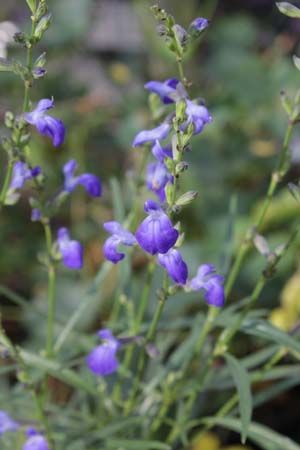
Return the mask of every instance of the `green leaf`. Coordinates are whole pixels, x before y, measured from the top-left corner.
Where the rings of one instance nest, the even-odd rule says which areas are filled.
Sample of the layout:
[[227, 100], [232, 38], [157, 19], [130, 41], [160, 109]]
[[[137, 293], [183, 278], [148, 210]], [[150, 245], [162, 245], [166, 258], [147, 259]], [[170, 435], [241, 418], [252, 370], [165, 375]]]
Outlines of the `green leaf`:
[[113, 439], [108, 441], [104, 444], [108, 447], [107, 448], [115, 450], [118, 448], [123, 448], [127, 450], [171, 450], [171, 446], [168, 445], [157, 441], [134, 440], [120, 439]]
[[14, 72], [14, 66], [13, 62], [10, 61], [4, 58], [0, 57], [0, 72], [3, 71], [10, 72]]
[[281, 13], [289, 17], [294, 18], [300, 18], [300, 9], [288, 2], [277, 2], [276, 5]]
[[107, 438], [112, 435], [114, 435], [124, 429], [128, 429], [130, 426], [131, 430], [132, 430], [134, 426], [141, 425], [143, 424], [144, 420], [144, 418], [140, 416], [136, 416], [134, 417], [130, 417], [125, 419], [121, 419], [114, 423], [111, 423], [98, 431], [94, 434], [93, 434], [92, 438], [101, 439]]
[[254, 395], [253, 402], [254, 407], [257, 407], [265, 403], [274, 398], [278, 397], [278, 395], [300, 384], [300, 380], [298, 375], [295, 377], [282, 380], [277, 383], [273, 384], [268, 388], [261, 391]]
[[97, 394], [97, 389], [93, 386], [88, 384], [86, 380], [77, 374], [76, 372], [66, 368], [58, 362], [44, 358], [40, 356], [36, 355], [24, 350], [20, 350], [20, 355], [24, 362], [29, 365], [37, 368], [47, 373], [73, 387], [84, 391], [89, 393], [93, 395]]
[[300, 71], [300, 58], [295, 55], [293, 55], [293, 60], [294, 64], [299, 71]]
[[26, 2], [32, 13], [34, 14], [36, 10], [36, 0], [26, 0]]
[[291, 351], [295, 352], [300, 354], [300, 343], [294, 338], [283, 331], [267, 322], [259, 320], [246, 320], [243, 324], [241, 330], [248, 334], [260, 337], [275, 342]]
[[[261, 425], [257, 423], [252, 423], [249, 428], [248, 435], [251, 440], [265, 450], [300, 450], [300, 446], [296, 443], [290, 439], [280, 434], [265, 426]], [[208, 417], [203, 420], [203, 422], [212, 425], [217, 425], [237, 432], [241, 432], [242, 426], [240, 419], [229, 418], [213, 417]]]
[[224, 356], [226, 360], [228, 366], [236, 385], [239, 397], [239, 408], [241, 419], [242, 427], [241, 434], [241, 438], [243, 445], [246, 441], [247, 435], [251, 420], [252, 410], [252, 404], [251, 385], [250, 378], [246, 370], [235, 357], [227, 353]]

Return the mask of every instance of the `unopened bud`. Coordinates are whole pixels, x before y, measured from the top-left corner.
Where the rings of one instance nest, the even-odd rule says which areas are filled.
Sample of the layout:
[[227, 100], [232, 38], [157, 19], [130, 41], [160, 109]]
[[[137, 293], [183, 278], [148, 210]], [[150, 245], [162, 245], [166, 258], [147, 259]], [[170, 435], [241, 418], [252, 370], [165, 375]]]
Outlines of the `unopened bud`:
[[36, 40], [40, 40], [48, 28], [51, 22], [51, 13], [48, 13], [42, 17], [38, 23], [34, 33], [34, 36]]
[[187, 191], [187, 192], [180, 196], [176, 201], [176, 205], [179, 206], [184, 206], [189, 204], [197, 197], [198, 193], [197, 191]]
[[183, 161], [179, 162], [176, 166], [175, 171], [176, 175], [177, 175], [187, 170], [188, 168], [188, 163], [186, 161]]
[[5, 114], [4, 122], [6, 127], [9, 128], [13, 128], [14, 124], [14, 114], [12, 112], [8, 111]]

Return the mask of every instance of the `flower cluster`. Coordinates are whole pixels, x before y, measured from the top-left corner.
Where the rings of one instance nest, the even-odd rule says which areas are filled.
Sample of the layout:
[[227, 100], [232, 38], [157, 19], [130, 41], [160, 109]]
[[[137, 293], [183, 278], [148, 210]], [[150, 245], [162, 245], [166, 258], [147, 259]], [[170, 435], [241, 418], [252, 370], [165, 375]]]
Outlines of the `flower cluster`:
[[[35, 429], [31, 427], [28, 427], [25, 434], [26, 435], [26, 439], [23, 445], [22, 450], [50, 450], [47, 440], [44, 436]], [[0, 411], [0, 439], [3, 433], [10, 432], [14, 432], [18, 431], [21, 427], [21, 425], [10, 417], [5, 411]]]
[[[200, 101], [190, 99], [184, 86], [178, 79], [172, 78], [165, 81], [151, 81], [145, 84], [145, 88], [159, 97], [164, 105], [176, 104], [176, 114], [170, 113], [161, 124], [150, 130], [142, 130], [135, 136], [132, 146], [136, 147], [148, 143], [152, 144], [152, 154], [157, 161], [148, 163], [145, 175], [145, 183], [147, 188], [157, 196], [160, 204], [151, 199], [145, 201], [144, 208], [147, 216], [139, 225], [134, 233], [125, 230], [122, 225], [116, 222], [110, 222], [104, 223], [104, 229], [113, 235], [106, 240], [103, 249], [105, 257], [115, 264], [126, 256], [118, 251], [118, 246], [122, 244], [128, 246], [138, 245], [146, 252], [157, 257], [157, 262], [164, 268], [175, 283], [184, 287], [187, 291], [194, 290], [204, 290], [207, 303], [216, 306], [223, 306], [224, 300], [223, 277], [216, 275], [214, 267], [207, 264], [200, 266], [196, 277], [188, 282], [188, 268], [178, 249], [181, 244], [178, 228], [173, 225], [168, 213], [173, 211], [174, 201], [174, 194], [171, 201], [167, 194], [167, 189], [176, 190], [174, 179], [178, 176], [178, 171], [186, 170], [187, 164], [181, 159], [184, 148], [178, 149], [178, 134], [182, 141], [187, 142], [189, 137], [201, 133], [206, 125], [210, 123], [212, 119], [208, 110]], [[208, 26], [207, 20], [199, 17], [191, 24], [188, 33], [201, 31]], [[162, 145], [161, 141], [166, 140], [173, 127], [176, 123], [177, 144], [172, 144], [172, 148], [168, 145]], [[188, 198], [195, 198], [194, 194]]]
[[[53, 99], [41, 99], [35, 109], [30, 112], [22, 114], [24, 119], [27, 123], [35, 126], [39, 132], [52, 138], [54, 146], [58, 146], [63, 143], [65, 135], [65, 128], [63, 122], [46, 114], [46, 111], [54, 107], [54, 103]], [[83, 186], [88, 194], [93, 197], [99, 197], [102, 193], [102, 188], [100, 180], [94, 174], [84, 173], [76, 176], [75, 172], [78, 166], [77, 162], [72, 159], [63, 165], [64, 183], [61, 193], [65, 195], [73, 192], [79, 185]], [[58, 230], [57, 234], [56, 249], [62, 259], [65, 266], [70, 269], [78, 269], [82, 268], [83, 262], [83, 250], [81, 244], [75, 240], [71, 240], [69, 232], [64, 226]], [[29, 168], [27, 162], [16, 161], [14, 165], [12, 178], [10, 184], [6, 197], [6, 203], [15, 203], [19, 196], [18, 190], [22, 188], [27, 180], [34, 178], [41, 174], [41, 167]], [[33, 207], [31, 215], [31, 221], [43, 221], [44, 217], [43, 213], [39, 207]]]

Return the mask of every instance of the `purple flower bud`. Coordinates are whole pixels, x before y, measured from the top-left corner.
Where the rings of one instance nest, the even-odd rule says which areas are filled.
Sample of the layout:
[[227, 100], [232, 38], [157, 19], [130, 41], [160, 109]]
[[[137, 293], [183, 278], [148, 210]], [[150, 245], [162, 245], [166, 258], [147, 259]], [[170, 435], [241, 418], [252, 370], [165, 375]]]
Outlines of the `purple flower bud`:
[[186, 110], [187, 120], [185, 124], [180, 129], [185, 130], [187, 126], [191, 123], [194, 125], [194, 135], [198, 134], [203, 130], [204, 126], [212, 121], [212, 119], [206, 107], [202, 105], [198, 105], [189, 100], [186, 100], [187, 105]]
[[83, 264], [83, 250], [81, 244], [75, 240], [71, 240], [67, 228], [59, 228], [57, 235], [57, 240], [58, 248], [62, 256], [64, 265], [70, 269], [78, 269], [82, 268]]
[[48, 443], [45, 437], [34, 429], [29, 427], [26, 433], [28, 437], [22, 448], [22, 450], [50, 450]]
[[34, 208], [33, 210], [32, 208], [31, 217], [31, 221], [36, 221], [40, 220], [41, 216], [41, 212], [38, 208]]
[[98, 333], [99, 338], [103, 340], [103, 343], [95, 348], [88, 356], [86, 360], [88, 367], [93, 374], [100, 376], [108, 375], [116, 371], [118, 366], [118, 361], [116, 357], [116, 353], [120, 347], [120, 343], [118, 339], [113, 336], [110, 330], [106, 329], [102, 329]]
[[214, 265], [208, 264], [204, 264], [199, 267], [197, 273], [196, 277], [190, 280], [189, 284], [191, 289], [197, 291], [203, 289], [206, 291], [205, 298], [208, 304], [218, 307], [222, 307], [224, 304], [224, 288], [222, 285], [224, 281], [224, 277], [216, 274]]
[[161, 125], [151, 130], [144, 130], [138, 133], [135, 137], [132, 146], [134, 147], [142, 145], [148, 142], [152, 143], [156, 141], [157, 140], [162, 140], [166, 138], [170, 130], [171, 126], [171, 124], [167, 122], [163, 122]]
[[41, 168], [39, 167], [38, 166], [32, 169], [29, 169], [26, 163], [21, 161], [17, 161], [14, 163], [13, 172], [12, 178], [9, 189], [14, 190], [22, 188], [26, 180], [30, 179], [37, 176], [41, 173]]
[[4, 411], [0, 411], [0, 437], [4, 432], [11, 431], [15, 431], [19, 428], [19, 424], [17, 422], [10, 418], [8, 414]]
[[165, 158], [173, 158], [172, 151], [173, 150], [169, 147], [162, 147], [159, 141], [157, 140], [156, 139], [155, 143], [152, 148], [152, 153], [153, 155], [158, 161], [163, 163]]
[[54, 107], [54, 101], [49, 99], [41, 99], [34, 110], [28, 113], [24, 113], [24, 119], [30, 124], [35, 126], [40, 134], [42, 134], [52, 138], [54, 146], [58, 146], [62, 144], [64, 140], [65, 134], [65, 128], [63, 123], [61, 120], [45, 114], [46, 111]]
[[161, 253], [164, 254], [176, 243], [179, 233], [173, 226], [169, 218], [159, 206], [157, 203], [152, 200], [146, 200], [144, 207], [148, 217], [142, 221], [136, 233], [136, 238], [139, 244], [143, 249], [151, 254]]
[[146, 171], [146, 185], [148, 189], [156, 194], [159, 198], [161, 202], [165, 201], [166, 197], [164, 189], [169, 180], [170, 181], [173, 182], [173, 177], [168, 171], [164, 164], [160, 163], [153, 162], [148, 164]]
[[194, 28], [198, 31], [202, 31], [203, 30], [209, 26], [209, 21], [207, 19], [203, 18], [197, 18], [190, 24], [190, 28]]
[[163, 103], [166, 104], [174, 103], [176, 99], [176, 88], [179, 83], [180, 83], [178, 79], [173, 78], [171, 79], [167, 79], [167, 80], [163, 82], [157, 81], [151, 81], [145, 84], [144, 87], [150, 91], [158, 95]]
[[74, 176], [74, 173], [78, 165], [75, 160], [69, 160], [63, 167], [63, 171], [65, 176], [64, 189], [67, 192], [73, 192], [78, 185], [82, 185], [91, 196], [98, 197], [101, 195], [101, 185], [100, 181], [97, 176], [87, 173], [78, 176]]
[[170, 277], [177, 283], [185, 285], [187, 280], [188, 274], [188, 269], [186, 264], [183, 260], [179, 252], [175, 249], [171, 249], [165, 254], [158, 254], [158, 261], [161, 266], [165, 268]]
[[107, 239], [104, 244], [103, 249], [104, 254], [106, 258], [110, 261], [115, 264], [117, 263], [125, 257], [125, 254], [118, 252], [118, 245], [123, 244], [127, 246], [131, 246], [135, 244], [136, 240], [133, 234], [123, 228], [122, 225], [115, 221], [110, 221], [112, 222], [107, 222], [103, 224], [104, 229], [113, 235]]

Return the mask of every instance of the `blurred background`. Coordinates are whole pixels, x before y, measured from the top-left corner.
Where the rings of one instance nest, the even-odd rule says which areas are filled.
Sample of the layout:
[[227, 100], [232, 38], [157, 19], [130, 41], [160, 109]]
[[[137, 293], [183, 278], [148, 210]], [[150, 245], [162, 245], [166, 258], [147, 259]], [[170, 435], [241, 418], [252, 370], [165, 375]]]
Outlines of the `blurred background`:
[[[53, 148], [50, 140], [33, 131], [32, 148], [34, 162], [42, 166], [47, 176], [47, 188], [50, 198], [63, 182], [61, 165], [72, 157], [79, 162], [81, 172], [92, 172], [100, 177], [104, 186], [104, 196], [99, 200], [90, 200], [80, 188], [52, 223], [53, 227], [70, 226], [73, 235], [85, 245], [85, 267], [81, 274], [69, 273], [62, 268], [58, 286], [58, 314], [61, 319], [67, 317], [81, 301], [103, 262], [102, 244], [106, 236], [101, 223], [112, 218], [122, 219], [127, 213], [132, 200], [132, 181], [141, 156], [141, 149], [131, 149], [132, 138], [140, 130], [152, 126], [147, 92], [142, 86], [150, 79], [164, 80], [178, 75], [173, 55], [166, 50], [156, 33], [156, 24], [149, 9], [152, 3], [145, 0], [51, 0], [53, 23], [36, 51], [37, 58], [44, 50], [47, 54], [47, 76], [34, 84], [31, 97], [34, 106], [40, 98], [53, 96], [56, 104], [53, 115], [62, 118], [67, 128], [66, 141], [61, 148]], [[200, 262], [213, 262], [222, 273], [226, 274], [232, 253], [243, 233], [251, 223], [269, 182], [269, 177], [281, 147], [288, 121], [279, 100], [282, 89], [293, 96], [300, 87], [300, 74], [293, 65], [291, 55], [299, 54], [300, 22], [281, 15], [272, 0], [168, 0], [159, 2], [185, 27], [197, 16], [211, 18], [211, 26], [184, 62], [187, 78], [192, 81], [191, 96], [204, 98], [214, 122], [192, 141], [192, 151], [186, 157], [190, 167], [181, 184], [181, 190], [198, 189], [199, 197], [180, 215], [187, 235], [183, 251], [192, 276]], [[27, 186], [16, 207], [7, 207], [1, 212], [0, 229], [0, 301], [7, 331], [16, 342], [28, 341], [34, 347], [44, 332], [27, 309], [22, 313], [7, 288], [43, 309], [46, 285], [46, 276], [36, 257], [44, 248], [43, 231], [38, 223], [31, 223], [28, 199], [32, 194]], [[298, 205], [285, 187], [287, 181], [298, 181], [300, 173], [300, 131], [295, 127], [291, 149], [292, 166], [267, 215], [263, 231], [272, 249], [287, 240], [291, 228], [299, 213]], [[260, 303], [281, 327], [290, 330], [298, 319], [281, 305], [283, 295], [293, 297], [298, 309], [300, 303], [299, 242], [280, 265], [278, 272], [261, 297]], [[98, 328], [109, 316], [116, 285], [128, 283], [129, 273], [135, 284], [131, 292], [138, 292], [140, 275], [145, 264], [144, 256], [138, 254], [130, 267], [116, 268], [111, 271], [99, 295], [98, 314], [83, 318], [81, 326], [88, 331]], [[299, 440], [298, 421], [299, 390], [295, 389], [256, 411], [255, 419]], [[6, 37], [16, 27], [22, 31], [29, 26], [29, 15], [25, 2], [0, 0], [0, 50], [11, 57], [24, 59], [24, 50], [10, 43], [6, 48]], [[2, 125], [5, 111], [21, 112], [23, 85], [13, 76], [1, 72], [0, 95], [0, 116]], [[264, 265], [264, 258], [254, 251], [248, 259], [235, 287], [231, 301], [248, 295]], [[179, 295], [168, 311], [172, 315], [190, 314], [198, 304], [195, 298], [182, 302]], [[6, 156], [3, 150], [0, 156], [2, 180], [5, 170]], [[245, 355], [250, 349], [246, 340], [237, 351]], [[146, 191], [141, 194], [140, 205], [148, 195]], [[161, 283], [157, 274], [157, 287]]]

